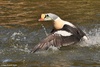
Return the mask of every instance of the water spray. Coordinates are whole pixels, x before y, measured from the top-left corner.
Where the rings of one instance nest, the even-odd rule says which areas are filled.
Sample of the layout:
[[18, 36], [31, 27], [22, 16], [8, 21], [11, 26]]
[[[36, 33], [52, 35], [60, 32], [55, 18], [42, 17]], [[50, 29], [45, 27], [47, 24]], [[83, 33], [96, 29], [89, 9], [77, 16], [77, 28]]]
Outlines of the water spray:
[[42, 23], [41, 25], [44, 31], [46, 36], [48, 36], [48, 34], [46, 30], [46, 29]]

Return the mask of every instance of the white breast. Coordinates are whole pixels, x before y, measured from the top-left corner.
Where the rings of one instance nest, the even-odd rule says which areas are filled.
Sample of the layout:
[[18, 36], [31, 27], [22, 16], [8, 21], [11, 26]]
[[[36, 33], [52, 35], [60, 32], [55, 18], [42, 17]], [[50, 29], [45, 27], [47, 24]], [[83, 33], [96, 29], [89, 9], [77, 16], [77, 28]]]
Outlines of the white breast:
[[63, 36], [71, 36], [73, 34], [71, 33], [66, 31], [60, 30], [54, 33], [55, 34], [59, 34]]

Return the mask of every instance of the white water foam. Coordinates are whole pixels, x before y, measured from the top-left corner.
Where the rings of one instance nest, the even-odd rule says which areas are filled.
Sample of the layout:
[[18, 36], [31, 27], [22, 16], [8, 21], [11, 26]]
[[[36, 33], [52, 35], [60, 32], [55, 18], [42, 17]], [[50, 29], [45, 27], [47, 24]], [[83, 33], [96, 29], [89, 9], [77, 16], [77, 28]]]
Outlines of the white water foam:
[[[13, 43], [12, 47], [17, 50], [30, 53], [31, 51], [30, 49], [29, 51], [28, 44], [24, 44], [23, 46], [21, 42], [24, 41], [26, 41], [26, 37], [24, 33], [20, 31], [16, 32], [14, 32], [11, 36], [12, 41], [13, 40], [12, 44]], [[25, 42], [23, 42], [23, 43], [24, 43]]]
[[25, 46], [21, 46], [17, 44], [15, 45], [12, 46], [12, 47], [17, 50], [24, 52], [30, 53], [31, 51], [28, 46], [30, 45], [26, 44]]
[[[22, 39], [22, 37], [20, 37], [25, 35], [20, 31], [18, 32], [14, 32], [11, 36], [12, 41], [13, 40], [17, 40], [18, 41]], [[26, 39], [26, 37], [23, 37], [23, 39]]]
[[87, 33], [86, 33], [88, 38], [89, 39], [85, 41], [81, 43], [80, 42], [80, 46], [98, 46], [99, 48], [100, 44], [100, 28], [98, 29], [93, 29]]

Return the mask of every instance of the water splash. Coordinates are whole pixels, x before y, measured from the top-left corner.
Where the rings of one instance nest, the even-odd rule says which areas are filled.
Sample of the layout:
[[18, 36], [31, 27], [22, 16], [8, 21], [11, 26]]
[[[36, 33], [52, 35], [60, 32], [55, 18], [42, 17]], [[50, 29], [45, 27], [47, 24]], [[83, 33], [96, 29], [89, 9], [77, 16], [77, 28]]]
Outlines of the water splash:
[[17, 40], [18, 41], [22, 39], [24, 39], [25, 41], [26, 37], [22, 37], [24, 38], [21, 37], [25, 35], [20, 31], [18, 32], [14, 32], [11, 36], [12, 41], [13, 40]]
[[95, 46], [99, 47], [100, 45], [100, 28], [95, 28], [91, 30], [87, 33], [86, 33], [89, 39], [81, 43], [81, 46]]
[[23, 46], [21, 45], [15, 44], [17, 45], [13, 45], [12, 47], [17, 50], [24, 52], [30, 53], [32, 51], [29, 49], [29, 45], [27, 44]]
[[42, 23], [41, 25], [46, 35], [47, 37], [48, 35], [48, 34], [46, 30], [46, 29]]
[[10, 46], [13, 48], [20, 51], [30, 53], [31, 51], [29, 48], [29, 46], [27, 42], [27, 38], [25, 34], [21, 31], [17, 31], [19, 32], [15, 32], [11, 35], [10, 39], [12, 39], [10, 41], [12, 45]]

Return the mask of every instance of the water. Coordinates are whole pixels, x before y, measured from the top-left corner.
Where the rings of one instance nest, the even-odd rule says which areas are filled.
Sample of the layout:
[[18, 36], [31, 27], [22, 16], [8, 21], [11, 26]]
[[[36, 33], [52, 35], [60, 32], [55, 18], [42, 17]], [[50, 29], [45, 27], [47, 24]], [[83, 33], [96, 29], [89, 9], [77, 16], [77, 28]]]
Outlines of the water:
[[[44, 1], [36, 0], [0, 0], [0, 67], [10, 67], [8, 66], [17, 67], [94, 67], [92, 66], [99, 67], [100, 65], [100, 11], [99, 7], [100, 5], [100, 1], [98, 0], [70, 0], [64, 0], [60, 1], [56, 0], [48, 0]], [[52, 51], [46, 51], [35, 53], [36, 54], [31, 53], [32, 48], [39, 42], [44, 38], [46, 37], [45, 30], [44, 32], [45, 28], [46, 28], [47, 33], [49, 34], [52, 28], [52, 23], [50, 22], [40, 22], [36, 21], [40, 18], [40, 14], [43, 13], [47, 13], [49, 12], [54, 13], [58, 15], [63, 19], [73, 23], [74, 24], [79, 26], [87, 35], [89, 39], [85, 42], [81, 42], [79, 43], [75, 46], [71, 46], [64, 48], [62, 49], [64, 50]], [[41, 27], [41, 25], [42, 23], [45, 27]]]

